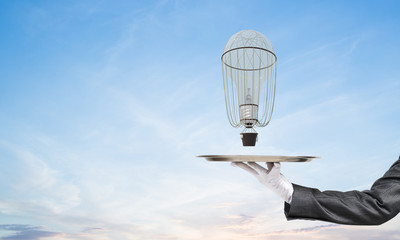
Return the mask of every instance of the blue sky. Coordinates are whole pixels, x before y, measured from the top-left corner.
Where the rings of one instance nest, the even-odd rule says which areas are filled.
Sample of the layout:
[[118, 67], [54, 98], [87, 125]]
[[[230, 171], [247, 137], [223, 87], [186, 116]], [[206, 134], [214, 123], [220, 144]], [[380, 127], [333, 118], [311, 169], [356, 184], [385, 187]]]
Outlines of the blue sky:
[[[246, 173], [225, 163], [213, 163], [194, 157], [203, 154], [315, 155], [323, 157], [308, 163], [282, 163], [282, 172], [291, 182], [324, 190], [365, 190], [386, 171], [400, 154], [400, 72], [398, 56], [400, 52], [400, 4], [396, 1], [90, 1], [2, 1], [0, 5], [0, 179], [0, 239], [7, 239], [262, 239], [355, 239], [398, 239], [399, 217], [377, 227], [358, 227], [335, 225], [318, 221], [286, 221], [281, 200]], [[278, 59], [276, 104], [271, 123], [259, 131], [259, 140], [255, 148], [242, 148], [238, 130], [230, 127], [225, 111], [220, 58], [224, 45], [231, 35], [243, 29], [257, 30], [267, 36], [274, 46]]]

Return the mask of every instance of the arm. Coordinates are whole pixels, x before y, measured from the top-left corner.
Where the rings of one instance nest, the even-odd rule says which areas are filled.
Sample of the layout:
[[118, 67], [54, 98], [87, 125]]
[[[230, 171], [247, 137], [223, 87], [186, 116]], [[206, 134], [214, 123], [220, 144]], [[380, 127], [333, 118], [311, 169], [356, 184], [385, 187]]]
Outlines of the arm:
[[370, 190], [362, 191], [351, 191], [347, 192], [331, 191], [326, 191], [322, 192], [317, 189], [305, 187], [293, 184], [294, 191], [292, 197], [291, 204], [285, 203], [285, 214], [288, 220], [297, 219], [305, 219], [320, 220], [343, 224], [360, 225], [379, 225], [389, 220], [398, 214], [400, 210], [400, 157], [383, 176], [375, 182]]

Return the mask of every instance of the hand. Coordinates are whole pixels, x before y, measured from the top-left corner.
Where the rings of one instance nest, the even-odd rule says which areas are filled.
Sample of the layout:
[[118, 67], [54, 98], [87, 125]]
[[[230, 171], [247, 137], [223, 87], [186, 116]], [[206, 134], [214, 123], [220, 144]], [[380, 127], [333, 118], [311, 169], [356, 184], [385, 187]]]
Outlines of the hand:
[[280, 163], [267, 163], [268, 170], [256, 163], [252, 162], [245, 163], [241, 162], [232, 162], [230, 165], [239, 167], [245, 170], [253, 175], [263, 184], [280, 196], [288, 203], [290, 203], [292, 198], [293, 190], [293, 186], [280, 172]]

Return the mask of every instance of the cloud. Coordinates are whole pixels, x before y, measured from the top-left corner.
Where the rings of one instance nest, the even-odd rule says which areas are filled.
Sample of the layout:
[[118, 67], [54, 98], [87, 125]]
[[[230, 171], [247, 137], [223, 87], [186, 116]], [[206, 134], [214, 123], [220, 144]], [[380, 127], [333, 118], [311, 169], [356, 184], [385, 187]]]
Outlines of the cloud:
[[80, 204], [79, 188], [69, 180], [63, 177], [62, 170], [52, 167], [49, 163], [52, 161], [48, 159], [53, 157], [47, 154], [41, 155], [41, 154], [23, 147], [0, 141], [0, 151], [9, 156], [9, 160], [13, 160], [14, 164], [9, 164], [8, 168], [10, 172], [6, 174], [8, 184], [3, 186], [5, 197], [0, 202], [0, 212], [7, 213], [21, 214], [24, 215], [28, 213], [59, 213], [70, 209]]
[[287, 230], [277, 231], [266, 234], [266, 236], [273, 235], [291, 234], [299, 233], [312, 232], [313, 232], [329, 228], [333, 228], [341, 226], [339, 225], [334, 224], [330, 224], [328, 225], [324, 225], [314, 226], [310, 227], [293, 229]]
[[245, 214], [241, 213], [243, 214], [235, 215], [230, 215], [225, 218], [229, 219], [231, 221], [229, 225], [228, 223], [225, 227], [226, 228], [238, 229], [239, 228], [249, 228], [252, 224], [256, 218], [256, 217]]
[[293, 239], [293, 238], [302, 240], [309, 239], [318, 239], [322, 240], [339, 239], [345, 240], [358, 239], [368, 240], [381, 239], [399, 239], [400, 233], [398, 230], [388, 229], [383, 228], [385, 227], [377, 227], [355, 226], [346, 226], [340, 225], [330, 224], [328, 225], [321, 225], [312, 227], [302, 228], [280, 231], [273, 232], [257, 236], [256, 240], [257, 239], [272, 239], [279, 238], [280, 240]]
[[86, 227], [88, 228], [84, 228], [82, 232], [88, 233], [100, 231], [104, 230], [103, 228], [95, 227]]
[[38, 240], [62, 235], [62, 233], [44, 230], [44, 227], [28, 225], [18, 224], [2, 224], [4, 225], [0, 225], [0, 230], [10, 231], [14, 231], [15, 233], [11, 235], [0, 238], [3, 240]]

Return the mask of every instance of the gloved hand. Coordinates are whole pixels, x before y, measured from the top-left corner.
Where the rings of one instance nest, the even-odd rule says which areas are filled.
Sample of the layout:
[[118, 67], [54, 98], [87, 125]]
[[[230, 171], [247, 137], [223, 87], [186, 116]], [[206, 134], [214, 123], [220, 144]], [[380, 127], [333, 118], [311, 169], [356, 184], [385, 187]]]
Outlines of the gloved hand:
[[291, 203], [292, 196], [293, 192], [293, 187], [292, 183], [287, 180], [280, 172], [280, 163], [267, 163], [268, 170], [256, 163], [252, 162], [245, 163], [241, 162], [232, 162], [231, 165], [239, 167], [247, 171], [256, 177], [259, 181], [277, 194], [284, 199], [287, 203]]

